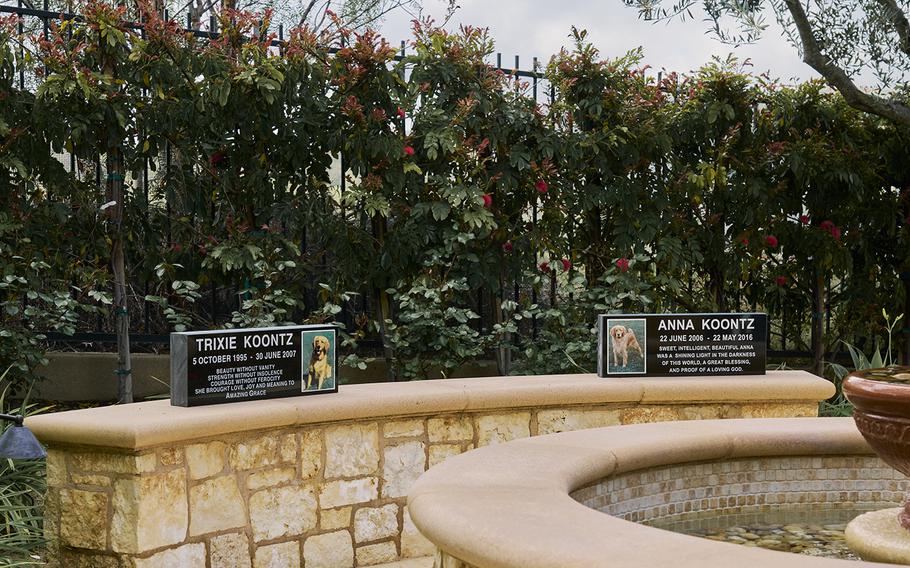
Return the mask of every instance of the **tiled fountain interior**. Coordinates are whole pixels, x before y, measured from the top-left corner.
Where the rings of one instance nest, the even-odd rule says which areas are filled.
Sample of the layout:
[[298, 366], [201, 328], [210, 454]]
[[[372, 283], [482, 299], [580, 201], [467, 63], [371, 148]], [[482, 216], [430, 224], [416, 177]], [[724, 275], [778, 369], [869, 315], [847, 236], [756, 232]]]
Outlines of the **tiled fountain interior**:
[[845, 523], [861, 512], [901, 505], [907, 479], [874, 456], [826, 456], [821, 457], [770, 457], [675, 465], [630, 472], [602, 480], [572, 493], [572, 497], [586, 506], [627, 520], [722, 541], [806, 554], [847, 558], [853, 557], [842, 541]]

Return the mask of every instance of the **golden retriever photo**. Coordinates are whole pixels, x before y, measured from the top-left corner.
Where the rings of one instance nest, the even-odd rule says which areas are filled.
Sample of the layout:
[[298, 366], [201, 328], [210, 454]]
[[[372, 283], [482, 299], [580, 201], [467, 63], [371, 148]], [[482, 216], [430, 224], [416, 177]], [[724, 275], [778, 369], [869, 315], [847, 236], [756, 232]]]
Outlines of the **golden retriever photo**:
[[[333, 342], [325, 334], [331, 334], [334, 341], [334, 331], [323, 330], [318, 332], [304, 332], [302, 337], [305, 353], [309, 351], [309, 363], [304, 386], [304, 390], [321, 390], [334, 388], [333, 363], [334, 356], [333, 349]], [[311, 349], [306, 349], [307, 345]]]
[[608, 320], [609, 331], [608, 370], [612, 373], [645, 373], [645, 356], [644, 351], [638, 339], [639, 334], [645, 342], [645, 325], [643, 319], [635, 320]]

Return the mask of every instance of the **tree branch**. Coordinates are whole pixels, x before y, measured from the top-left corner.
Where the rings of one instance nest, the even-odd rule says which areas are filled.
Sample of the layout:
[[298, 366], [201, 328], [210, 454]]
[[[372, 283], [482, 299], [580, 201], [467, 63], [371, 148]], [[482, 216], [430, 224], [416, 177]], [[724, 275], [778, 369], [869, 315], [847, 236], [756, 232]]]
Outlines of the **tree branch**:
[[318, 0], [309, 0], [308, 4], [304, 9], [299, 19], [298, 27], [302, 26], [308, 19], [313, 8]]
[[910, 56], [910, 23], [900, 7], [899, 9], [896, 0], [876, 0], [884, 8], [885, 16], [895, 28], [899, 38], [899, 49]]
[[893, 100], [887, 99], [864, 91], [858, 88], [845, 71], [830, 61], [821, 51], [815, 38], [810, 21], [799, 0], [784, 0], [799, 34], [803, 53], [803, 61], [823, 76], [829, 84], [839, 91], [849, 105], [859, 110], [880, 116], [906, 126], [910, 126], [910, 107]]

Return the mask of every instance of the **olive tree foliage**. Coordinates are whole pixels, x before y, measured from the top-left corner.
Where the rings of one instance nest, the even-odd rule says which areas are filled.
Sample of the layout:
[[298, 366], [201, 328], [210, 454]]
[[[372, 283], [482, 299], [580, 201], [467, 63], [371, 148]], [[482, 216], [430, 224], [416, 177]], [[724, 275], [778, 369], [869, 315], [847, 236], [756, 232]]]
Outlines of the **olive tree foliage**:
[[[768, 17], [773, 17], [780, 23], [788, 39], [799, 51], [804, 62], [820, 74], [854, 108], [886, 118], [900, 125], [910, 126], [910, 106], [906, 98], [910, 66], [910, 22], [907, 15], [910, 5], [909, 0], [671, 0], [672, 4], [658, 0], [623, 0], [626, 5], [636, 7], [645, 20], [685, 19], [693, 17], [693, 9], [702, 8], [711, 27], [710, 32], [722, 41], [734, 44], [750, 43], [758, 39], [767, 28]], [[871, 80], [876, 84], [870, 89], [859, 84]]]

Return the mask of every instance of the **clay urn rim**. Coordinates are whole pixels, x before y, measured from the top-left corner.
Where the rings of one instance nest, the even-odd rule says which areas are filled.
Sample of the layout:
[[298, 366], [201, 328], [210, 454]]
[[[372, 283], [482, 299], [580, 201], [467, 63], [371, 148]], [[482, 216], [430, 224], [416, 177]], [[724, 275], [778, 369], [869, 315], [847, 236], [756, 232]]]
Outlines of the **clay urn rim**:
[[910, 383], [905, 384], [874, 378], [875, 375], [887, 374], [892, 376], [902, 374], [910, 374], [910, 366], [891, 366], [882, 368], [868, 369], [852, 372], [844, 380], [842, 386], [844, 395], [854, 406], [858, 410], [868, 413], [910, 418]]

